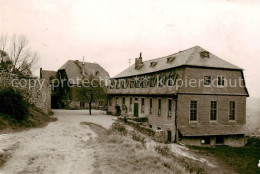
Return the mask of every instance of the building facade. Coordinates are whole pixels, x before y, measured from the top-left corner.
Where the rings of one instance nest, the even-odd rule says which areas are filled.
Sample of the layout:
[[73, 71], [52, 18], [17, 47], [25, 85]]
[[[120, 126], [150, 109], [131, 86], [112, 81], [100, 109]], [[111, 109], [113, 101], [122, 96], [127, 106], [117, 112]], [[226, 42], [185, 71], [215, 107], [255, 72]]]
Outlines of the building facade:
[[[65, 64], [58, 69], [58, 71], [48, 71], [40, 69], [40, 77], [46, 80], [46, 82], [50, 84], [52, 91], [52, 108], [56, 108], [79, 109], [86, 109], [90, 106], [88, 103], [79, 99], [78, 95], [78, 91], [77, 89], [82, 81], [87, 80], [91, 77], [94, 77], [98, 79], [106, 80], [110, 78], [108, 72], [102, 67], [99, 64], [95, 63], [82, 62], [77, 60], [68, 60]], [[92, 107], [97, 107], [106, 105], [106, 99], [100, 99], [99, 101], [95, 101], [92, 103]]]
[[249, 95], [245, 83], [242, 69], [219, 58], [201, 47], [197, 46], [168, 56], [146, 61], [143, 61], [141, 56], [135, 60], [135, 64], [112, 78], [111, 86], [108, 92], [108, 113], [130, 117], [148, 117], [147, 126], [156, 131], [164, 131], [169, 142], [176, 142], [193, 145], [206, 145], [225, 144], [235, 146], [240, 146], [244, 144], [244, 136], [247, 130], [245, 126], [246, 122], [246, 99]]

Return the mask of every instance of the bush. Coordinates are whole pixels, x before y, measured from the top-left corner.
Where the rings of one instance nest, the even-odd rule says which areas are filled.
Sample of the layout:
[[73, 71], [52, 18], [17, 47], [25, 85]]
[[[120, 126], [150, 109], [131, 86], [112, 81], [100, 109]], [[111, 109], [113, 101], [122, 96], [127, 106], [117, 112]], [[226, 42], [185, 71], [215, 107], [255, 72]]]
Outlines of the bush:
[[123, 135], [127, 135], [127, 129], [126, 128], [122, 123], [118, 122], [115, 122], [113, 123], [111, 129], [107, 132], [115, 132], [116, 131]]
[[133, 140], [141, 142], [144, 147], [146, 143], [145, 137], [144, 137], [136, 132], [137, 131], [132, 131], [131, 134]]
[[156, 145], [155, 150], [160, 154], [164, 156], [170, 156], [172, 152], [171, 151], [169, 147], [170, 146], [164, 145]]
[[0, 113], [3, 113], [9, 115], [13, 118], [17, 120], [21, 120], [26, 118], [28, 114], [28, 102], [24, 100], [24, 98], [21, 94], [20, 92], [14, 90], [14, 89], [10, 87], [8, 88], [2, 89], [0, 92]]
[[250, 137], [247, 142], [246, 146], [256, 147], [260, 147], [260, 138], [254, 137]]

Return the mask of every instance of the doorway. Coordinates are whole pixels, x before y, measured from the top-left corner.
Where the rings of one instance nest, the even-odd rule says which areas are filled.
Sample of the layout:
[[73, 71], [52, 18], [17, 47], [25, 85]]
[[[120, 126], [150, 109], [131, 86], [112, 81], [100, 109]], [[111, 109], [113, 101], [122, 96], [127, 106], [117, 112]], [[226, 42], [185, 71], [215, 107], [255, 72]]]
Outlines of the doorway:
[[172, 132], [168, 130], [167, 131], [167, 135], [168, 139], [167, 137], [168, 142], [172, 142]]
[[139, 107], [138, 103], [134, 103], [134, 116], [136, 117], [140, 116], [138, 115], [139, 113], [139, 109], [138, 111]]
[[224, 136], [216, 136], [216, 144], [224, 144]]

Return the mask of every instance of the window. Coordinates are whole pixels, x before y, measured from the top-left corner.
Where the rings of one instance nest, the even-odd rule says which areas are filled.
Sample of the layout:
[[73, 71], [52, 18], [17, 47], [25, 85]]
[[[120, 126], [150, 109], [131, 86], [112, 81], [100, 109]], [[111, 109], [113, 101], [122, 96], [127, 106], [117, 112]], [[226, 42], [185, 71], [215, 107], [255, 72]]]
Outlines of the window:
[[109, 102], [109, 106], [112, 106], [112, 97], [109, 97], [109, 101], [107, 102]]
[[200, 55], [203, 59], [203, 57], [209, 58], [209, 52], [205, 51], [201, 51], [203, 52], [200, 52]]
[[118, 105], [118, 97], [116, 97], [116, 105]]
[[116, 82], [116, 89], [119, 89], [120, 87], [120, 83], [118, 79]]
[[223, 76], [219, 76], [218, 79], [218, 86], [224, 86], [224, 81], [225, 81]]
[[168, 63], [172, 62], [175, 58], [176, 57], [168, 57], [167, 59], [167, 63]]
[[158, 62], [150, 62], [150, 67], [154, 67], [157, 63]]
[[210, 117], [210, 120], [213, 121], [217, 120], [217, 101], [211, 101]]
[[191, 101], [190, 104], [190, 121], [197, 121], [197, 101]]
[[211, 83], [211, 77], [209, 76], [204, 76], [204, 85], [210, 85]]
[[80, 102], [80, 107], [83, 108], [84, 108], [85, 104], [84, 102]]
[[129, 111], [132, 111], [132, 106], [133, 100], [134, 99], [130, 98], [129, 109]]
[[150, 87], [154, 87], [156, 82], [156, 78], [155, 77], [151, 77], [150, 82]]
[[168, 100], [168, 117], [171, 117], [172, 115], [172, 100]]
[[122, 100], [122, 104], [125, 105], [125, 97], [123, 97]]
[[144, 98], [141, 98], [141, 113], [144, 113], [145, 107], [145, 103]]
[[201, 142], [203, 144], [210, 144], [210, 137], [208, 136], [206, 137], [202, 137]]
[[130, 88], [134, 88], [135, 82], [136, 81], [132, 80], [130, 82]]
[[110, 89], [113, 89], [115, 86], [115, 80], [112, 79], [111, 82]]
[[122, 80], [121, 81], [121, 86], [122, 88], [126, 88], [126, 80], [124, 79]]
[[149, 127], [152, 128], [152, 125], [150, 123]]
[[174, 82], [173, 84], [174, 80], [174, 76], [173, 75], [169, 75], [168, 82], [168, 86], [173, 86]]
[[222, 136], [216, 136], [216, 144], [224, 144], [224, 137]]
[[138, 88], [140, 87], [140, 80], [138, 79], [139, 80], [135, 80], [135, 87]]
[[153, 102], [151, 97], [150, 100], [150, 106], [149, 113], [152, 114], [152, 104]]
[[229, 120], [235, 120], [235, 102], [234, 101], [230, 101], [229, 115]]
[[157, 130], [161, 130], [161, 128], [159, 127], [157, 127]]
[[164, 85], [165, 77], [163, 76], [159, 76], [158, 86], [161, 87], [165, 86]]
[[161, 99], [158, 99], [158, 115], [161, 115]]
[[148, 79], [147, 77], [146, 77], [142, 79], [142, 83], [141, 84], [142, 88], [146, 88], [147, 87]]

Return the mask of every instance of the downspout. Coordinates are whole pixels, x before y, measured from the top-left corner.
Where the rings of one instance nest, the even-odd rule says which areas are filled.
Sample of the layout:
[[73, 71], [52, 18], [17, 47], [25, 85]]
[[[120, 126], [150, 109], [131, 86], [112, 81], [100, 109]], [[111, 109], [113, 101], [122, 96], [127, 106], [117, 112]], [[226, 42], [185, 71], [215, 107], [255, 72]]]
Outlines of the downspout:
[[173, 142], [177, 143], [178, 135], [177, 121], [177, 109], [178, 95], [177, 98], [173, 99], [175, 100], [175, 141]]

